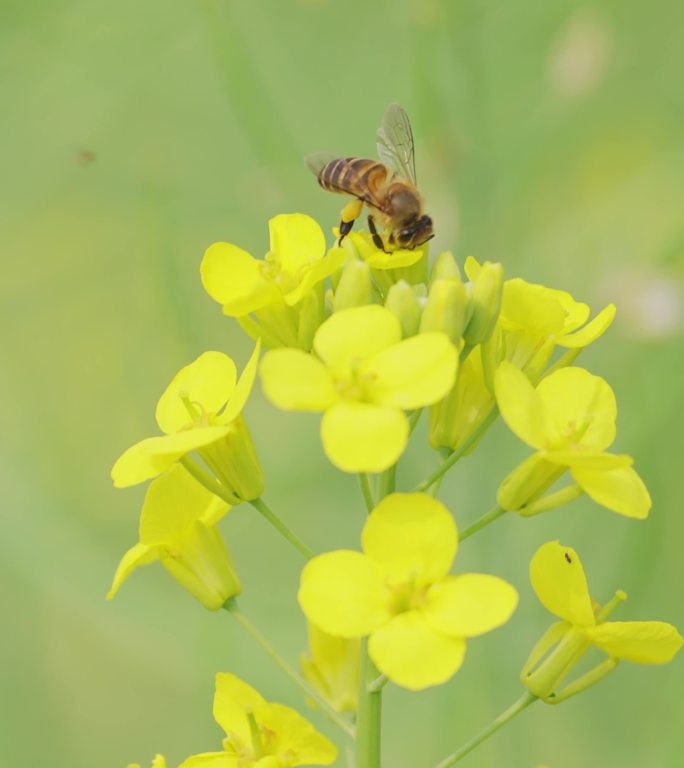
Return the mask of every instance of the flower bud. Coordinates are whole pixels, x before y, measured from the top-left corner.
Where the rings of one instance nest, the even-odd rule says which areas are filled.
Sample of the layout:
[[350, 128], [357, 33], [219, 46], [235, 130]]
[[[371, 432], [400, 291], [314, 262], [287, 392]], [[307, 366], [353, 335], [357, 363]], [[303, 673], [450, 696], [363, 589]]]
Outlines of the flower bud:
[[402, 336], [405, 338], [415, 335], [418, 331], [420, 320], [421, 310], [415, 291], [406, 281], [402, 280], [390, 287], [385, 303], [386, 308], [395, 314], [399, 320], [402, 328]]
[[371, 270], [366, 263], [358, 259], [350, 259], [345, 264], [338, 284], [334, 293], [333, 303], [334, 311], [338, 311], [354, 307], [368, 305], [371, 301]]
[[461, 275], [460, 270], [453, 255], [450, 251], [444, 251], [437, 256], [430, 272], [430, 286], [437, 280], [442, 279], [453, 279], [461, 282]]
[[470, 285], [470, 302], [472, 309], [472, 315], [463, 334], [465, 342], [472, 346], [487, 341], [490, 337], [493, 331], [500, 312], [504, 278], [503, 268], [501, 264], [485, 262], [474, 280]]
[[403, 280], [412, 285], [418, 285], [426, 283], [428, 275], [429, 251], [428, 244], [424, 244], [420, 250], [395, 252], [396, 253], [410, 254], [421, 253], [420, 257], [413, 263], [405, 266], [396, 267], [389, 270], [394, 282]]
[[321, 283], [316, 288], [306, 294], [301, 301], [296, 307], [298, 311], [298, 341], [297, 346], [304, 351], [311, 351], [313, 344], [313, 338], [316, 331], [325, 318], [324, 293]]
[[467, 294], [465, 286], [460, 280], [443, 278], [438, 278], [431, 285], [427, 301], [423, 311], [420, 326], [420, 332], [440, 331], [446, 333], [452, 342], [457, 344], [460, 339], [464, 329], [467, 303]]
[[357, 709], [360, 656], [360, 640], [356, 638], [349, 639], [331, 636], [310, 623], [308, 628], [310, 656], [301, 655], [300, 664], [303, 676], [331, 705], [337, 711], [354, 713]]

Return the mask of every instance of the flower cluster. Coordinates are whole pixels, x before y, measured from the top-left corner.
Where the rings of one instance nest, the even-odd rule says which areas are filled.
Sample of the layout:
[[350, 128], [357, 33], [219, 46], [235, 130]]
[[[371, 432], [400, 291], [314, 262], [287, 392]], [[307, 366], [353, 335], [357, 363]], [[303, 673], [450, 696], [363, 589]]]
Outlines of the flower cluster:
[[[271, 219], [269, 252], [260, 260], [230, 242], [211, 245], [201, 264], [201, 278], [208, 293], [257, 343], [241, 375], [227, 353], [209, 350], [179, 371], [160, 398], [155, 414], [162, 435], [143, 439], [124, 452], [111, 470], [115, 486], [124, 487], [151, 480], [140, 516], [139, 540], [120, 560], [109, 598], [136, 567], [158, 560], [206, 609], [225, 609], [304, 691], [306, 700], [354, 740], [358, 768], [379, 768], [380, 695], [388, 682], [414, 691], [448, 682], [463, 664], [467, 641], [508, 623], [516, 608], [519, 590], [495, 574], [452, 572], [458, 544], [504, 515], [534, 516], [567, 504], [581, 495], [627, 518], [646, 519], [652, 503], [648, 492], [627, 454], [610, 452], [616, 437], [617, 402], [607, 381], [573, 364], [583, 348], [599, 339], [611, 325], [616, 309], [610, 304], [590, 320], [590, 308], [567, 293], [505, 276], [502, 265], [466, 259], [464, 279], [453, 255], [444, 251], [431, 260], [427, 248], [384, 252], [367, 233], [352, 233], [328, 249], [320, 225], [301, 213]], [[620, 592], [603, 608], [591, 602], [582, 565], [574, 549], [550, 541], [538, 549], [531, 562], [531, 584], [544, 606], [560, 618], [534, 648], [521, 675], [526, 691], [515, 713], [537, 699], [556, 704], [603, 678], [621, 659], [645, 664], [670, 662], [683, 641], [674, 627], [662, 622], [607, 622], [607, 615], [626, 597]], [[368, 517], [361, 533], [362, 552], [338, 548], [317, 556], [263, 500], [264, 478], [244, 413], [258, 371], [265, 396], [279, 409], [321, 413], [321, 442], [330, 463], [342, 472], [358, 474]], [[310, 650], [300, 657], [300, 676], [237, 608], [242, 587], [218, 526], [231, 507], [247, 502], [305, 557], [297, 599], [308, 624]], [[213, 714], [226, 733], [221, 750], [188, 757], [180, 768], [282, 768], [333, 763], [338, 749], [293, 709], [269, 702], [232, 674], [218, 674]], [[515, 436], [534, 451], [499, 484], [495, 508], [470, 525], [456, 524], [453, 513], [437, 498], [442, 477], [459, 459], [475, 450], [498, 414]], [[429, 415], [428, 445], [435, 451], [435, 470], [416, 486], [401, 487], [398, 467], [424, 409]], [[607, 660], [562, 688], [563, 682], [592, 645], [607, 653]], [[466, 752], [461, 750], [440, 763], [440, 768], [454, 765]], [[157, 754], [152, 768], [167, 768], [163, 757]], [[556, 487], [568, 475], [571, 484]]]

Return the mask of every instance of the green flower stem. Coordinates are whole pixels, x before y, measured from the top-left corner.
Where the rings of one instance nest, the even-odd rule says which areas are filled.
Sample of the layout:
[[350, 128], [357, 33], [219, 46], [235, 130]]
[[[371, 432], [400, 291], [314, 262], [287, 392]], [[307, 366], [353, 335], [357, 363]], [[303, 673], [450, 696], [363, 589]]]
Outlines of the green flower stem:
[[570, 366], [580, 354], [583, 348], [577, 348], [575, 349], [569, 349], [564, 353], [561, 356], [557, 361], [542, 374], [542, 378], [545, 378], [560, 369]]
[[307, 560], [312, 558], [316, 555], [268, 506], [260, 497], [249, 502], [276, 530], [300, 552]]
[[237, 607], [235, 600], [231, 598], [223, 606], [253, 639], [258, 643], [267, 654], [286, 675], [304, 692], [306, 696], [313, 700], [339, 728], [343, 730], [348, 737], [354, 738], [355, 732], [353, 727], [314, 689], [303, 679], [296, 672], [280, 655], [252, 623]]
[[361, 650], [361, 664], [356, 734], [356, 751], [357, 757], [356, 768], [380, 768], [381, 738], [381, 715], [382, 689], [372, 690], [374, 682], [378, 679], [379, 673], [368, 654], [367, 639], [363, 639]]
[[459, 533], [459, 543], [471, 536], [497, 519], [506, 513], [506, 510], [496, 504], [494, 507], [469, 526]]
[[531, 704], [537, 700], [537, 697], [527, 691], [517, 701], [506, 710], [479, 734], [466, 743], [458, 750], [439, 763], [435, 768], [450, 768], [457, 763], [503, 726], [519, 714]]
[[370, 513], [375, 506], [373, 489], [368, 473], [359, 473], [359, 480], [362, 493], [368, 513]]
[[[248, 501], [252, 506], [259, 511], [266, 520], [308, 560], [315, 556], [313, 551], [303, 543], [301, 539], [275, 514], [261, 498]], [[208, 490], [232, 506], [240, 504], [244, 501], [230, 493], [223, 485], [188, 456], [183, 456], [180, 460], [181, 464]]]
[[416, 427], [419, 421], [424, 409], [420, 408], [421, 409], [414, 410], [409, 417], [410, 430], [409, 434], [412, 434]]
[[493, 423], [496, 419], [498, 415], [498, 410], [496, 406], [492, 406], [491, 410], [478, 426], [465, 441], [442, 462], [433, 473], [415, 487], [412, 492], [425, 492], [438, 480], [480, 439]]
[[386, 496], [394, 492], [396, 484], [396, 473], [397, 465], [395, 464], [383, 472], [379, 477], [378, 490], [378, 502]]

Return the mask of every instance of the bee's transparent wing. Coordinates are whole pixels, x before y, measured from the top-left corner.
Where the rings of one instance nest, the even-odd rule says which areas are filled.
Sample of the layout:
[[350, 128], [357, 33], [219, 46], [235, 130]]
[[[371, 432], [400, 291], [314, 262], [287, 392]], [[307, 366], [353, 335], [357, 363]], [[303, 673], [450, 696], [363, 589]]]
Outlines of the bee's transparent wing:
[[309, 154], [304, 158], [306, 167], [318, 178], [320, 171], [333, 160], [338, 159], [341, 155], [328, 152], [316, 152]]
[[377, 132], [377, 148], [381, 161], [401, 176], [410, 180], [415, 184], [416, 178], [413, 134], [408, 116], [404, 109], [397, 103], [391, 103], [385, 111], [381, 125]]

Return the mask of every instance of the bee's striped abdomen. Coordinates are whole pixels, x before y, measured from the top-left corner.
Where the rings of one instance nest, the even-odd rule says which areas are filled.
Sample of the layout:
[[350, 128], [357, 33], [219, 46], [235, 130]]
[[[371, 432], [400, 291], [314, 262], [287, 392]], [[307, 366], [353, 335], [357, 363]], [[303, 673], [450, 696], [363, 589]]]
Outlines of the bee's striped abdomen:
[[324, 189], [335, 192], [348, 193], [363, 198], [374, 195], [377, 189], [386, 181], [388, 173], [386, 166], [379, 162], [371, 159], [349, 157], [333, 159], [321, 169], [318, 175], [318, 182]]

